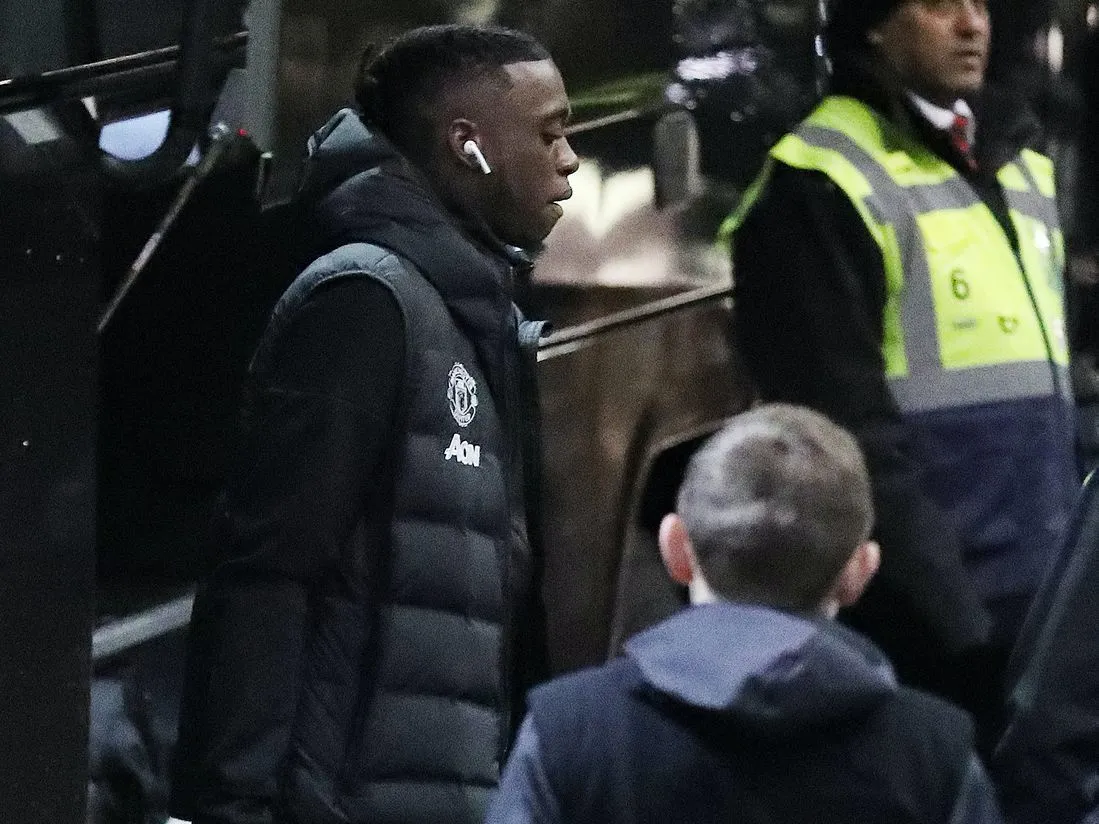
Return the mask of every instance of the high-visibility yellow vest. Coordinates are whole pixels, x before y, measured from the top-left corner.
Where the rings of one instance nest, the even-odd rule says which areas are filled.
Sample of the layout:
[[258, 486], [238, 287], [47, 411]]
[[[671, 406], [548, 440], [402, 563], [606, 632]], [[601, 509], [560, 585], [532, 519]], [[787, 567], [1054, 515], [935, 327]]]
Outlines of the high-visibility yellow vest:
[[[1068, 359], [1063, 306], [1064, 248], [1054, 195], [1054, 171], [1050, 159], [1027, 149], [997, 172], [1020, 245], [1018, 257], [999, 222], [969, 184], [949, 164], [859, 100], [832, 95], [772, 149], [770, 158], [796, 168], [823, 172], [847, 195], [881, 250], [887, 284], [882, 351], [891, 388], [902, 412], [916, 412], [1069, 393]], [[721, 230], [723, 239], [731, 238], [766, 183], [768, 168]]]

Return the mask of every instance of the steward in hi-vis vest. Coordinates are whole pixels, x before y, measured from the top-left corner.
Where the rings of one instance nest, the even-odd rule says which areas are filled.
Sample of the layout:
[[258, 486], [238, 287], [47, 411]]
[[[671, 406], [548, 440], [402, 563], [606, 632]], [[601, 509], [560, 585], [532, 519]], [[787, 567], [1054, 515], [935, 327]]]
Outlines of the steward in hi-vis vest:
[[989, 15], [982, 2], [971, 0], [839, 3], [829, 31], [836, 54], [834, 93], [773, 148], [763, 173], [721, 231], [734, 250], [738, 339], [764, 399], [808, 403], [855, 432], [871, 466], [884, 567], [851, 622], [874, 637], [894, 659], [903, 678], [945, 692], [978, 712], [993, 702], [999, 668], [1066, 521], [1077, 482], [1063, 305], [1063, 241], [1055, 205], [1053, 164], [1027, 145], [1031, 132], [1021, 103], [981, 94]]

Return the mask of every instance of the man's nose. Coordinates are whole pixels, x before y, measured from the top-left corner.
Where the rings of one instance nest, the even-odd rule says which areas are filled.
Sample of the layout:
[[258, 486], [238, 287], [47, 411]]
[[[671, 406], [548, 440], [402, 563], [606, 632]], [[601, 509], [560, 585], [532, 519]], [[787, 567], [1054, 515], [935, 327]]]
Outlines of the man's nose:
[[982, 0], [960, 0], [956, 5], [958, 9], [956, 23], [960, 31], [972, 34], [983, 34], [988, 31], [990, 23], [988, 7]]
[[562, 148], [558, 158], [557, 168], [560, 173], [566, 175], [570, 175], [578, 170], [579, 166], [579, 159], [566, 138], [562, 140]]

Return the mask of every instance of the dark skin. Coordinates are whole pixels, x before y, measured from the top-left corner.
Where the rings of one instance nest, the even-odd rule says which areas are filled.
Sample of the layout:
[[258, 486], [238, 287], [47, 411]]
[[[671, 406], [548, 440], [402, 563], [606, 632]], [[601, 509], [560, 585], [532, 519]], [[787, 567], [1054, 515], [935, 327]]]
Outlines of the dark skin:
[[[462, 211], [484, 221], [501, 241], [524, 248], [535, 248], [545, 239], [563, 213], [559, 203], [573, 194], [567, 179], [580, 165], [564, 133], [571, 111], [563, 82], [552, 59], [506, 64], [501, 70], [455, 84], [444, 90], [433, 118], [436, 135], [426, 166], [444, 198]], [[465, 146], [470, 139], [478, 145], [492, 171], [487, 175]]]

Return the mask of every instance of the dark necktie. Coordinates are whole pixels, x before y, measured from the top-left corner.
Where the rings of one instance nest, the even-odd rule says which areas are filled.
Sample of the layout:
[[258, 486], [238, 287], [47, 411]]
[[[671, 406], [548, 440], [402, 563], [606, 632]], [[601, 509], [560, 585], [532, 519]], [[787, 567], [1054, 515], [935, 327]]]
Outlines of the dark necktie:
[[976, 171], [977, 167], [972, 148], [968, 135], [969, 125], [969, 118], [962, 114], [956, 113], [952, 124], [948, 132], [951, 144], [970, 171]]

